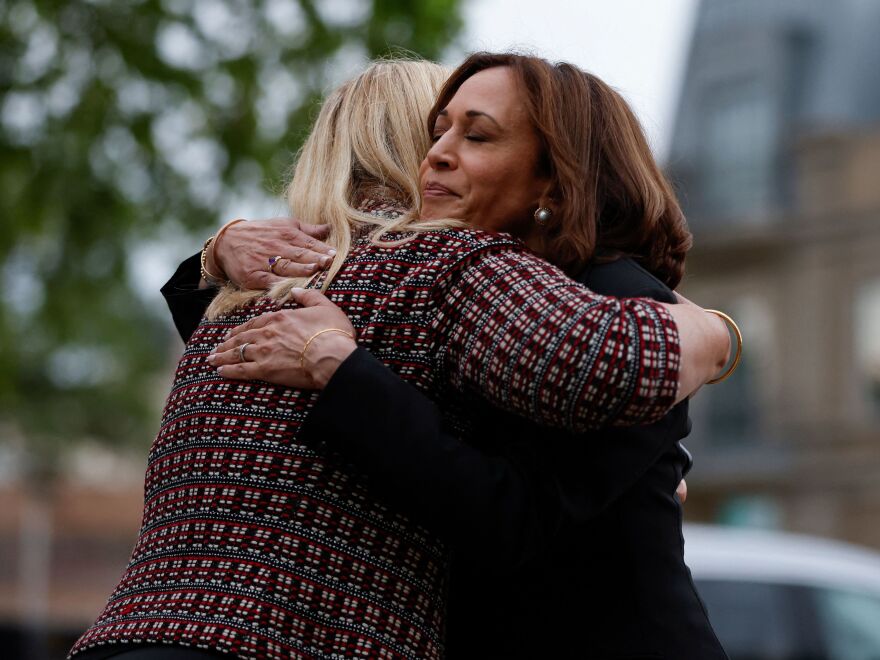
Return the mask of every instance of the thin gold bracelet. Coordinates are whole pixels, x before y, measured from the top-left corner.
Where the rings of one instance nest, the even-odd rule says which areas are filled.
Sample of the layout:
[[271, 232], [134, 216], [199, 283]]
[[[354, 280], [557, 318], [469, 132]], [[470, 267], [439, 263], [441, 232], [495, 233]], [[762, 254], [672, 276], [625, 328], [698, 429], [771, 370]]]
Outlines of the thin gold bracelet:
[[354, 340], [353, 334], [345, 330], [337, 328], [326, 328], [315, 333], [306, 341], [301, 352], [301, 369], [305, 372], [305, 356], [308, 348], [314, 339], [325, 333], [334, 332], [343, 334]]
[[[240, 222], [244, 222], [245, 218], [238, 218], [230, 221], [223, 225], [214, 236], [213, 236], [205, 243], [202, 260], [204, 265], [207, 260], [207, 253], [210, 248], [212, 253], [216, 251], [216, 247], [218, 246], [221, 239], [227, 230], [232, 226]], [[230, 281], [228, 278], [217, 278], [212, 275], [210, 276], [224, 284]], [[204, 273], [210, 274], [203, 266]], [[208, 247], [213, 245], [213, 249]]]
[[214, 243], [216, 247], [223, 235], [229, 228], [238, 223], [247, 221], [243, 218], [238, 218], [230, 221], [225, 224], [220, 228], [216, 234]]
[[732, 329], [737, 341], [736, 353], [732, 362], [728, 369], [718, 377], [707, 381], [707, 384], [715, 384], [724, 381], [732, 375], [738, 367], [742, 359], [743, 347], [743, 339], [741, 331], [735, 321], [727, 314], [718, 310], [706, 309], [705, 311], [719, 317]]

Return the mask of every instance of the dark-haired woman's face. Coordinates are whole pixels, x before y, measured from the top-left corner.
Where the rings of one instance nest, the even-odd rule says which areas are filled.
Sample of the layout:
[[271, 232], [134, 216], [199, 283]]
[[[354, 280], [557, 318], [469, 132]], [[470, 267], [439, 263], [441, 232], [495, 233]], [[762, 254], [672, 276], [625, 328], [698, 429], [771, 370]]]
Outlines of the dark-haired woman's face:
[[527, 240], [538, 230], [532, 217], [547, 188], [548, 180], [537, 174], [540, 149], [539, 139], [530, 122], [514, 77], [509, 67], [497, 67], [481, 71], [466, 80], [437, 118], [433, 131], [433, 145], [420, 168], [422, 196], [421, 217], [425, 219], [456, 218], [488, 231], [506, 231]]

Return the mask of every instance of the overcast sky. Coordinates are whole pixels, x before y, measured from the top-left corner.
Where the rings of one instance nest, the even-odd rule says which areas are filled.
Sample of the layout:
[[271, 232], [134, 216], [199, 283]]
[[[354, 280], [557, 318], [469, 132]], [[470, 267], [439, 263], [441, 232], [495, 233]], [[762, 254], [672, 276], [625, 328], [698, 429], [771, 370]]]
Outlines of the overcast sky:
[[468, 0], [465, 4], [465, 28], [464, 45], [467, 50], [503, 50], [513, 47], [528, 48], [547, 58], [570, 61], [597, 75], [623, 93], [640, 118], [658, 158], [662, 161], [666, 156], [673, 126], [675, 108], [698, 0]]

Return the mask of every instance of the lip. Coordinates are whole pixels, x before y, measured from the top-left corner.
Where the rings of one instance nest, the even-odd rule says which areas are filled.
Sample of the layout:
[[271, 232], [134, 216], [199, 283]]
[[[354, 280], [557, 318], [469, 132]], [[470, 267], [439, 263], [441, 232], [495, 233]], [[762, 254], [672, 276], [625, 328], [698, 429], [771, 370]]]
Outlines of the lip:
[[426, 197], [435, 197], [450, 196], [459, 197], [461, 196], [450, 189], [442, 185], [435, 182], [428, 182], [423, 188], [423, 195]]

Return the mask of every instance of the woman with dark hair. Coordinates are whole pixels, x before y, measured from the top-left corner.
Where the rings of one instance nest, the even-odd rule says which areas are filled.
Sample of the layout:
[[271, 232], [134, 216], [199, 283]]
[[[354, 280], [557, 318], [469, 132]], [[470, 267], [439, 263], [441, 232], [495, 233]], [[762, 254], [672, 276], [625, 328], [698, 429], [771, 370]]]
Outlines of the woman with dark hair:
[[[488, 423], [472, 427], [463, 444], [434, 404], [349, 340], [303, 349], [313, 334], [327, 328], [350, 328], [344, 314], [315, 291], [293, 294], [304, 307], [250, 322], [219, 348], [216, 362], [230, 378], [252, 377], [276, 382], [327, 384], [303, 432], [325, 440], [369, 475], [392, 504], [440, 532], [456, 548], [449, 630], [449, 657], [725, 658], [709, 624], [682, 557], [681, 512], [673, 493], [689, 462], [677, 441], [690, 430], [684, 402], [653, 426], [572, 436], [524, 422], [521, 417], [492, 415]], [[691, 239], [671, 190], [653, 160], [634, 115], [619, 96], [598, 79], [564, 63], [554, 67], [536, 58], [479, 54], [468, 59], [447, 82], [428, 120], [435, 142], [423, 167], [423, 217], [470, 217], [484, 229], [513, 231], [539, 252], [597, 292], [616, 296], [647, 296], [672, 303]], [[524, 175], [549, 180], [545, 196], [533, 223], [522, 217], [515, 225], [494, 192], [519, 184], [506, 165], [523, 156], [521, 143], [512, 149], [511, 133], [531, 125], [537, 137], [537, 169]], [[165, 290], [182, 334], [187, 334], [185, 297], [174, 297], [188, 276], [184, 268]], [[232, 253], [243, 237], [266, 228], [240, 226], [224, 245], [224, 262], [240, 269]], [[236, 354], [242, 345], [261, 345], [264, 351], [242, 364]], [[525, 109], [526, 123], [518, 122], [511, 99]], [[572, 115], [589, 117], [583, 126], [571, 120]]]

